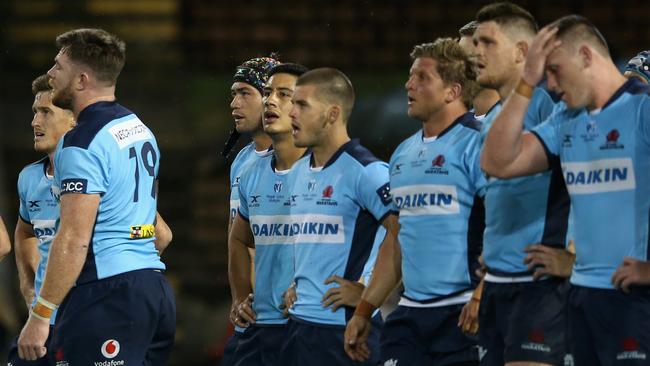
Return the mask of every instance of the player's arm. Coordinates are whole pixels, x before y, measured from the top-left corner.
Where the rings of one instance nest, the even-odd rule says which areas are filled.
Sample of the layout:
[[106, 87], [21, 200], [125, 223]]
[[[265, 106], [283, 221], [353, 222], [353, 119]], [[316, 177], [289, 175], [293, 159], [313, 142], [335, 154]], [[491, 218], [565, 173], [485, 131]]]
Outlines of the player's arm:
[[375, 310], [382, 304], [398, 284], [401, 279], [401, 252], [397, 237], [399, 230], [398, 216], [391, 213], [384, 219], [383, 224], [387, 232], [377, 255], [377, 259], [369, 285], [365, 288], [360, 302], [346, 328], [344, 347], [346, 352], [352, 360], [363, 361], [369, 358], [370, 352], [366, 341], [370, 330], [370, 319]]
[[159, 255], [161, 255], [171, 242], [173, 238], [173, 234], [171, 228], [167, 224], [162, 217], [159, 212], [156, 212], [155, 233], [156, 238], [154, 242], [155, 246], [158, 251]]
[[234, 323], [240, 326], [245, 327], [255, 321], [255, 315], [250, 304], [252, 292], [251, 279], [251, 258], [249, 254], [248, 248], [254, 248], [254, 238], [248, 222], [239, 213], [235, 218], [230, 233], [228, 243], [228, 271], [233, 303], [231, 317]]
[[38, 248], [39, 240], [34, 236], [33, 226], [18, 218], [14, 234], [14, 242], [16, 262], [19, 277], [20, 289], [29, 310], [34, 299], [35, 293], [34, 283], [36, 270], [40, 259]]
[[9, 236], [5, 225], [3, 220], [1, 216], [0, 217], [0, 262], [11, 250], [11, 245]]
[[60, 304], [74, 284], [78, 277], [84, 264], [91, 240], [100, 200], [100, 194], [81, 194], [70, 193], [61, 196], [60, 205], [60, 228], [51, 245], [46, 273], [41, 292], [41, 297], [54, 304]]
[[496, 117], [486, 139], [481, 156], [481, 167], [488, 175], [500, 178], [508, 178], [533, 174], [547, 170], [549, 166], [544, 147], [537, 137], [529, 133], [523, 133], [524, 120], [534, 88], [542, 80], [547, 56], [560, 44], [554, 38], [557, 28], [543, 28], [534, 39], [528, 51], [523, 76], [515, 90], [506, 101], [502, 109]]
[[44, 345], [49, 333], [49, 318], [56, 307], [61, 303], [72, 287], [80, 274], [90, 245], [100, 200], [100, 194], [89, 194], [69, 193], [61, 196], [60, 203], [60, 221], [59, 230], [51, 245], [46, 273], [39, 297], [35, 306], [32, 310], [18, 340], [19, 356], [27, 360], [35, 360], [44, 356], [47, 350]]

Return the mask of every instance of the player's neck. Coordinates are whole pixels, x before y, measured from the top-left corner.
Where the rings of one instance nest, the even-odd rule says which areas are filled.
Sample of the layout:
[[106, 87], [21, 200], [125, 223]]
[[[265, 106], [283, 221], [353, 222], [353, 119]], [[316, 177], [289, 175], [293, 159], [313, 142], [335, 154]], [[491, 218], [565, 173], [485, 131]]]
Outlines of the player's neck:
[[444, 107], [432, 114], [428, 120], [424, 121], [422, 126], [424, 137], [430, 137], [437, 136], [446, 129], [463, 114], [467, 112], [467, 109], [464, 105], [461, 100], [455, 100], [455, 101], [444, 106]]
[[343, 145], [348, 142], [350, 138], [347, 132], [346, 125], [342, 123], [336, 127], [333, 127], [334, 130], [327, 134], [325, 134], [326, 138], [317, 146], [311, 147], [314, 164], [315, 169], [316, 168], [324, 166], [339, 149]]
[[273, 152], [275, 159], [275, 168], [278, 170], [287, 170], [291, 168], [295, 162], [301, 158], [304, 154], [305, 150], [306, 149], [295, 147], [291, 133], [286, 134], [280, 134], [272, 136], [273, 144]]
[[116, 100], [114, 92], [114, 88], [96, 93], [87, 93], [77, 96], [73, 102], [73, 110], [75, 118], [77, 118], [81, 112], [87, 107], [93, 104], [100, 102], [111, 102]]
[[48, 153], [48, 158], [49, 160], [47, 165], [47, 169], [46, 171], [47, 175], [52, 176], [54, 175], [54, 159], [55, 151], [51, 151], [53, 152]]
[[599, 77], [598, 80], [592, 80], [593, 99], [593, 103], [592, 103], [586, 107], [590, 111], [604, 107], [605, 105], [611, 98], [622, 86], [627, 80], [613, 65], [604, 72], [599, 73]]
[[486, 88], [481, 90], [478, 94], [473, 100], [472, 105], [473, 103], [474, 113], [477, 116], [485, 115], [500, 99], [499, 93], [493, 89]]
[[271, 138], [262, 130], [258, 130], [260, 131], [255, 132], [251, 137], [256, 151], [262, 151], [267, 150], [271, 146], [272, 142]]
[[524, 71], [516, 67], [516, 71], [512, 73], [506, 82], [498, 88], [498, 92], [500, 100], [504, 101], [508, 98], [519, 82]]

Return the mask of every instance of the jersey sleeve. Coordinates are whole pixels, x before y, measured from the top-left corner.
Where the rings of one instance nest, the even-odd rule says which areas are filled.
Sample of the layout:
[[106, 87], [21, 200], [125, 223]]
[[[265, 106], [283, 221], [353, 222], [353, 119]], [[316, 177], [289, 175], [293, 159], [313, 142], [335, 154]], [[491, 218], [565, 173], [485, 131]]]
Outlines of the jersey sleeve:
[[367, 210], [380, 222], [390, 213], [393, 208], [390, 190], [388, 165], [384, 162], [374, 162], [364, 167], [357, 181], [356, 188], [359, 199], [362, 207]]
[[487, 180], [480, 167], [480, 162], [481, 144], [480, 140], [481, 138], [480, 134], [477, 134], [476, 138], [472, 139], [465, 152], [465, 162], [468, 175], [473, 185], [474, 194], [484, 198], [485, 195], [485, 191], [487, 184]]
[[247, 187], [248, 177], [247, 170], [240, 175], [240, 181], [237, 188], [238, 192], [237, 198], [238, 196], [239, 204], [237, 210], [238, 213], [244, 220], [249, 221], [248, 198], [246, 187]]
[[541, 143], [546, 153], [549, 166], [559, 158], [560, 150], [560, 135], [559, 130], [561, 117], [564, 113], [556, 113], [550, 117], [550, 118], [534, 128], [531, 133], [536, 136]]
[[24, 171], [19, 174], [17, 185], [18, 194], [19, 198], [19, 218], [26, 223], [31, 225], [31, 222], [29, 212], [26, 201], [26, 185], [27, 183]]
[[[69, 193], [94, 194], [101, 194], [106, 193], [109, 183], [109, 172], [110, 168], [109, 163], [104, 157], [91, 150], [73, 146], [63, 148], [59, 151], [55, 168], [58, 175], [57, 181], [60, 181], [60, 194], [63, 195]], [[112, 167], [116, 170], [120, 167]]]
[[553, 112], [555, 105], [552, 98], [545, 89], [538, 87], [535, 90], [526, 113], [524, 124], [526, 130], [530, 130], [539, 125], [549, 117]]
[[[392, 199], [392, 193], [391, 196], [391, 200], [389, 206], [390, 211], [395, 214], [399, 216], [399, 209], [396, 204], [395, 202], [396, 201]], [[396, 155], [394, 151], [389, 161], [389, 177], [391, 173], [395, 168], [395, 157]], [[397, 150], [398, 149], [394, 150], [397, 151]], [[389, 191], [390, 193], [390, 188]]]
[[646, 96], [643, 102], [639, 113], [638, 122], [640, 124], [639, 129], [642, 136], [643, 140], [646, 144], [650, 146], [650, 96]]

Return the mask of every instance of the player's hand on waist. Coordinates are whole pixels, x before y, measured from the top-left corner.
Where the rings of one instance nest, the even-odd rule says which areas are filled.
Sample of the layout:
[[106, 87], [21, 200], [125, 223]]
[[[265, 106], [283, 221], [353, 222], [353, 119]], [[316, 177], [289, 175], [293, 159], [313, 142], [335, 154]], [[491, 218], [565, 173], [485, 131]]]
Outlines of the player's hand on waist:
[[330, 288], [322, 298], [321, 302], [324, 308], [332, 306], [332, 312], [337, 311], [342, 306], [356, 307], [358, 305], [365, 286], [357, 281], [351, 281], [335, 275], [333, 275], [326, 279], [325, 284], [337, 283], [340, 287]]

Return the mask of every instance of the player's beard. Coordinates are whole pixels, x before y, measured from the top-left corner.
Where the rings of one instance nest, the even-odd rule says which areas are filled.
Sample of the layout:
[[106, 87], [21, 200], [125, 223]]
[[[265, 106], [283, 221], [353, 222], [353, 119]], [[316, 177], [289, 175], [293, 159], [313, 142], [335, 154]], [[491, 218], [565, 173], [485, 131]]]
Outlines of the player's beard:
[[73, 106], [74, 96], [72, 92], [71, 83], [70, 83], [63, 88], [59, 89], [55, 89], [52, 98], [52, 104], [60, 108], [69, 110], [73, 110]]

